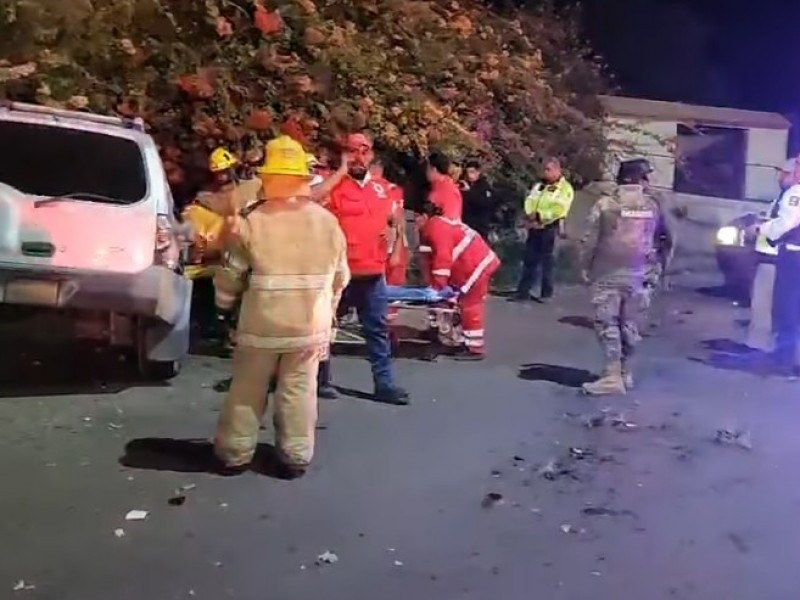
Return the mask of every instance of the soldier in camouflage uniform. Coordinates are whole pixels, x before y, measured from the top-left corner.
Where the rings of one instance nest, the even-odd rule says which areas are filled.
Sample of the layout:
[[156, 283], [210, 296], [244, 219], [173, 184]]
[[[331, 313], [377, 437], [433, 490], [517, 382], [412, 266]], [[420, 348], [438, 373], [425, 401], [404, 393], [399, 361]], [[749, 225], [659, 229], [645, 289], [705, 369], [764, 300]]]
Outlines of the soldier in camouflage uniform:
[[634, 385], [630, 361], [636, 346], [640, 340], [639, 327], [650, 301], [645, 284], [652, 257], [656, 255], [656, 242], [662, 211], [657, 201], [644, 190], [651, 170], [648, 161], [636, 160], [622, 164], [618, 184], [614, 190], [600, 197], [592, 209], [587, 230], [581, 244], [581, 256], [585, 281], [591, 285], [592, 302], [595, 308], [595, 328], [605, 353], [606, 365], [604, 375], [597, 380], [584, 385], [582, 390], [591, 395], [623, 394]]

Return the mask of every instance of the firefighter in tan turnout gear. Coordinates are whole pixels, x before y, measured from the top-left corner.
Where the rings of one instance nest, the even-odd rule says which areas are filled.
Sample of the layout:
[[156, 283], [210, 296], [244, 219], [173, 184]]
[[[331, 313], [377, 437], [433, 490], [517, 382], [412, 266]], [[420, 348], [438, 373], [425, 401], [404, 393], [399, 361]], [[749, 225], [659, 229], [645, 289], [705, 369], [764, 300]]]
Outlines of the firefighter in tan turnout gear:
[[[319, 361], [329, 347], [335, 311], [343, 290], [349, 281], [345, 238], [335, 217], [323, 207], [311, 200], [310, 177], [305, 153], [301, 145], [286, 135], [271, 141], [266, 148], [265, 165], [258, 170], [263, 184], [258, 201], [240, 212], [232, 226], [233, 239], [224, 264], [216, 276], [216, 304], [219, 311], [231, 311], [239, 294], [244, 293], [237, 328], [231, 388], [221, 412], [215, 439], [216, 454], [228, 470], [243, 470], [252, 460], [266, 406], [269, 381], [274, 376], [278, 382], [273, 396], [276, 443], [286, 477], [302, 476], [312, 459], [317, 411], [317, 373]], [[314, 239], [314, 244], [297, 243], [304, 239]]]
[[650, 262], [655, 254], [655, 245], [662, 217], [659, 203], [647, 193], [645, 188], [651, 169], [648, 162], [642, 159], [625, 162], [620, 169], [619, 184], [613, 191], [599, 198], [590, 214], [588, 227], [581, 246], [584, 280], [591, 285], [592, 302], [595, 309], [595, 328], [605, 355], [605, 373], [598, 380], [583, 386], [584, 392], [591, 395], [623, 394], [634, 385], [630, 362], [636, 346], [641, 339], [639, 329], [649, 304], [649, 295], [645, 285]]

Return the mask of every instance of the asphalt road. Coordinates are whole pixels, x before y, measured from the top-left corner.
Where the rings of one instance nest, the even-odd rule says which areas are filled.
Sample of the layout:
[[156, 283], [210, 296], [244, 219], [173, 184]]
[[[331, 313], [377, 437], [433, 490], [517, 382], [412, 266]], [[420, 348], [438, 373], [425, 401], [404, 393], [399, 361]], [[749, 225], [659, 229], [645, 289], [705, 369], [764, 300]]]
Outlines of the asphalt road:
[[[742, 311], [724, 300], [689, 292], [675, 293], [660, 311], [660, 328], [643, 344], [639, 389], [626, 397], [603, 400], [583, 398], [575, 390], [600, 363], [582, 290], [563, 290], [554, 304], [519, 306], [493, 300], [489, 328], [491, 359], [484, 364], [398, 360], [399, 380], [413, 392], [413, 406], [396, 409], [349, 397], [322, 404], [317, 459], [307, 478], [293, 482], [276, 481], [263, 469], [232, 479], [203, 472], [221, 396], [211, 386], [226, 374], [227, 361], [196, 355], [172, 385], [149, 388], [125, 379], [126, 365], [115, 356], [76, 352], [44, 357], [31, 350], [3, 362], [0, 407], [0, 598], [47, 600], [235, 599], [248, 600], [402, 600], [497, 599], [608, 600], [632, 599], [795, 600], [800, 592], [800, 488], [797, 484], [797, 458], [800, 454], [798, 384], [708, 364], [710, 351], [741, 335]], [[362, 358], [336, 358], [337, 383], [356, 390], [368, 390], [369, 371]], [[715, 443], [718, 429], [743, 431], [739, 438]], [[124, 520], [133, 509], [149, 511], [145, 521]], [[332, 564], [314, 564], [327, 551], [339, 559]], [[185, 502], [169, 501], [183, 485]]]

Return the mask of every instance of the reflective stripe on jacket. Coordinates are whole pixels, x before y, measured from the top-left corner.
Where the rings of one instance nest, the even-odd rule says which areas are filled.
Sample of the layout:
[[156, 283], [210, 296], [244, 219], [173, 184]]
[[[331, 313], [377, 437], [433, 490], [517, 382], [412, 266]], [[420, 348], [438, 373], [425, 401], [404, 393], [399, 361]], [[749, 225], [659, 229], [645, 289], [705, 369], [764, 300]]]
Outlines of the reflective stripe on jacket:
[[524, 203], [524, 211], [527, 217], [537, 216], [540, 223], [545, 227], [567, 217], [574, 198], [574, 190], [571, 184], [562, 176], [559, 181], [554, 184], [537, 183], [530, 191]]
[[[237, 331], [237, 341], [241, 345], [280, 351], [293, 351], [327, 345], [330, 340], [335, 312], [343, 290], [349, 281], [345, 238], [336, 220], [326, 209], [307, 199], [273, 200], [264, 203], [245, 218], [236, 218], [235, 244], [226, 254], [224, 263], [215, 276], [216, 305], [221, 309], [230, 310], [241, 292], [243, 296]], [[313, 244], [297, 243], [304, 239], [313, 239]]]
[[431, 275], [430, 280], [435, 288], [439, 289], [448, 285], [466, 294], [482, 276], [490, 276], [500, 265], [499, 259], [483, 238], [472, 229], [459, 221], [437, 216], [428, 219], [420, 233], [422, 239], [430, 248], [432, 255], [430, 262]]

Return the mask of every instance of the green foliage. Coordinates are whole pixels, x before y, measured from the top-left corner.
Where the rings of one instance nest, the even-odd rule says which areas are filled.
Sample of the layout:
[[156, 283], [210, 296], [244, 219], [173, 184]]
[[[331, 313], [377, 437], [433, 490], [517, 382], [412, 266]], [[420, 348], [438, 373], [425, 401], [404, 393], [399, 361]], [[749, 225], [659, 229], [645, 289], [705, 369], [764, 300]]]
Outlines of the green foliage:
[[482, 155], [500, 181], [522, 189], [531, 182], [536, 157], [554, 153], [564, 157], [576, 183], [597, 177], [606, 148], [596, 95], [606, 89], [600, 65], [579, 40], [575, 15], [545, 5], [533, 11], [492, 12], [480, 0], [213, 0], [190, 2], [175, 0], [0, 0], [0, 96], [49, 104], [143, 117], [162, 149], [170, 182], [178, 187], [202, 173], [209, 147], [222, 143], [241, 151], [274, 134], [277, 122], [313, 147], [322, 137], [369, 127], [385, 148], [421, 156], [433, 145], [461, 156]]

